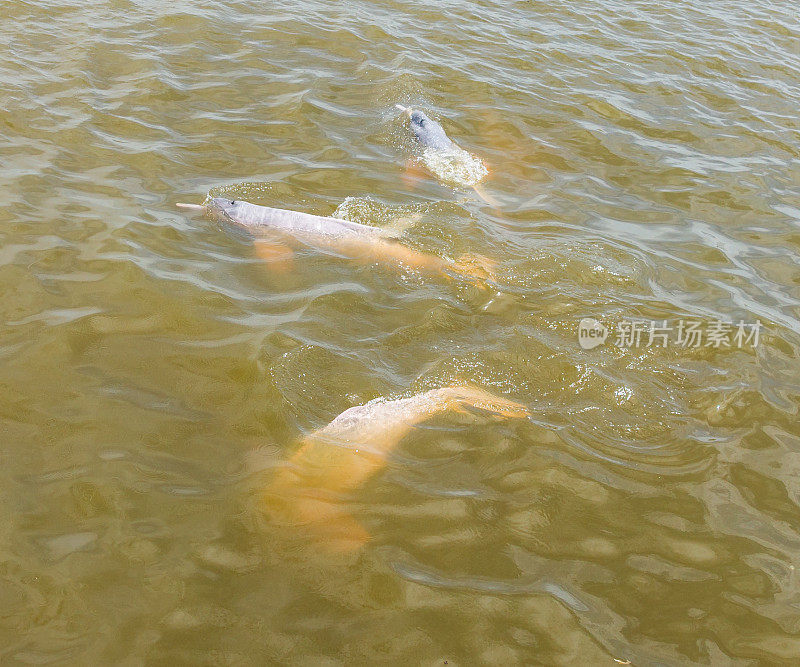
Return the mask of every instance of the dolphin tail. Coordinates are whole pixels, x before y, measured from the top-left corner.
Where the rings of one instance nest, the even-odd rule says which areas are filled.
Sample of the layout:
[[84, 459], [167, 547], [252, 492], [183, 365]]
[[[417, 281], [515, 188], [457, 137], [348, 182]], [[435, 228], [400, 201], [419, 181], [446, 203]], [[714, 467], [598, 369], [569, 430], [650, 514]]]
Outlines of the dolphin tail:
[[490, 206], [496, 209], [499, 209], [501, 205], [498, 201], [489, 195], [480, 187], [480, 186], [476, 185], [472, 188], [478, 196], [481, 199]]
[[176, 203], [176, 207], [184, 209], [192, 210], [205, 211], [205, 206], [195, 204], [185, 203]]

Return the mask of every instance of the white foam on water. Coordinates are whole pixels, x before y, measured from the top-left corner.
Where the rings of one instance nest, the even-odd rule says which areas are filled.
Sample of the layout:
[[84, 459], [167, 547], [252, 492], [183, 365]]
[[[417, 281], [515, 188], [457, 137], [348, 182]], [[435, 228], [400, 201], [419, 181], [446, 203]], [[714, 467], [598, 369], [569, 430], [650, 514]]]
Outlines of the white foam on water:
[[451, 151], [444, 151], [426, 148], [421, 157], [423, 163], [436, 177], [446, 184], [457, 187], [471, 187], [479, 183], [488, 174], [488, 170], [480, 158], [454, 145]]

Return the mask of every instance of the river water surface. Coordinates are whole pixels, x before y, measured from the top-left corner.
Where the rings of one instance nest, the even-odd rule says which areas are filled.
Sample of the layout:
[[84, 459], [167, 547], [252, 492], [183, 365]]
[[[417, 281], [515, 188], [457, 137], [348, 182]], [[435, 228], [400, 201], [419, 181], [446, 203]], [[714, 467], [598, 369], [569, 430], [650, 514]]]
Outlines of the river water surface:
[[[0, 662], [7, 664], [367, 664], [715, 664], [788, 663], [800, 657], [800, 155], [800, 21], [789, 0], [500, 2], [361, 0], [333, 2], [12, 0], [3, 4], [0, 104], [3, 143], [0, 164]], [[372, 537], [361, 550], [338, 552], [262, 512], [259, 492], [297, 449], [297, 440], [346, 409], [380, 396], [398, 397], [453, 382], [470, 382], [528, 405], [533, 419], [503, 422], [475, 416], [440, 416], [404, 439], [377, 474], [339, 499]], [[497, 262], [497, 284], [491, 290], [385, 265], [356, 263], [308, 247], [296, 254], [292, 271], [277, 272], [257, 258], [248, 237], [205, 218], [176, 211], [176, 201], [202, 202], [207, 192], [378, 225], [413, 218], [403, 243], [448, 258], [475, 251]], [[500, 206], [406, 170], [414, 149], [396, 103], [422, 108], [492, 171], [483, 187]], [[762, 324], [759, 340], [740, 345], [625, 345], [617, 338], [625, 321]], [[577, 343], [580, 319], [592, 317], [612, 329], [604, 345], [586, 351]]]

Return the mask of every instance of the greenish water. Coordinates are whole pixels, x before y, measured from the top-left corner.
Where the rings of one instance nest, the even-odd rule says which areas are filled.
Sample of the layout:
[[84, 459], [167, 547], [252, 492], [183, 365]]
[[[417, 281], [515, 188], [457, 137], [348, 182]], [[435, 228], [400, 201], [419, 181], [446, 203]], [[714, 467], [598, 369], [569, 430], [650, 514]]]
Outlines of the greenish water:
[[[800, 657], [800, 426], [800, 150], [800, 25], [795, 5], [783, 1], [411, 2], [73, 2], [16, 0], [3, 5], [0, 110], [2, 137], [0, 221], [0, 662], [7, 664], [563, 664], [787, 664]], [[397, 397], [455, 381], [476, 384], [528, 405], [535, 418], [521, 422], [442, 416], [413, 431], [372, 478], [339, 499], [372, 537], [362, 549], [340, 554], [263, 512], [260, 493], [296, 450], [299, 439], [352, 406], [380, 396]], [[404, 242], [415, 249], [448, 257], [476, 251], [496, 261], [502, 294], [389, 266], [356, 264], [309, 248], [297, 254], [291, 273], [270, 272], [241, 233], [174, 209], [175, 201], [201, 201], [208, 192], [378, 225], [419, 213]], [[493, 173], [483, 187], [502, 205], [494, 210], [469, 192], [405, 175], [410, 146], [396, 103], [424, 108], [462, 147], [484, 158]], [[578, 346], [578, 321], [586, 316], [613, 327], [624, 319], [762, 322], [759, 345], [690, 348], [604, 345], [589, 351]]]

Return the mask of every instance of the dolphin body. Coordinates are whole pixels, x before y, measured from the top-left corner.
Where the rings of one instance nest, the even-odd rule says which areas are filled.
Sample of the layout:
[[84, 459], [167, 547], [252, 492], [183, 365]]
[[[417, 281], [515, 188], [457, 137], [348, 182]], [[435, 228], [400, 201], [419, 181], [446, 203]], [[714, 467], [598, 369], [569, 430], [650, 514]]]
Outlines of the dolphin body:
[[257, 205], [243, 201], [217, 197], [202, 205], [178, 203], [177, 207], [205, 212], [218, 220], [234, 224], [254, 234], [257, 254], [266, 261], [276, 264], [279, 271], [285, 269], [294, 252], [285, 244], [296, 241], [331, 250], [354, 259], [388, 262], [397, 266], [405, 266], [430, 273], [463, 279], [484, 288], [486, 279], [491, 277], [491, 261], [476, 255], [464, 256], [458, 261], [447, 260], [439, 256], [418, 252], [392, 239], [398, 235], [395, 230], [371, 226], [340, 219]]
[[362, 545], [369, 539], [368, 532], [342, 507], [347, 493], [360, 486], [386, 465], [387, 457], [400, 441], [419, 424], [438, 415], [454, 412], [468, 413], [473, 409], [481, 410], [497, 418], [527, 418], [531, 414], [526, 406], [471, 385], [461, 385], [434, 389], [405, 398], [390, 400], [380, 398], [344, 411], [324, 427], [305, 436], [300, 447], [285, 467], [280, 469], [263, 493], [264, 509], [273, 517], [293, 527], [304, 526], [318, 539], [325, 539], [325, 548], [347, 552]]
[[[201, 207], [220, 218], [256, 233], [269, 231], [283, 233], [298, 238], [310, 240], [319, 239], [348, 239], [353, 238], [376, 239], [392, 237], [393, 231], [341, 219], [257, 205], [241, 200], [234, 200], [218, 197], [212, 199], [206, 207]], [[195, 205], [178, 204], [183, 207]]]

